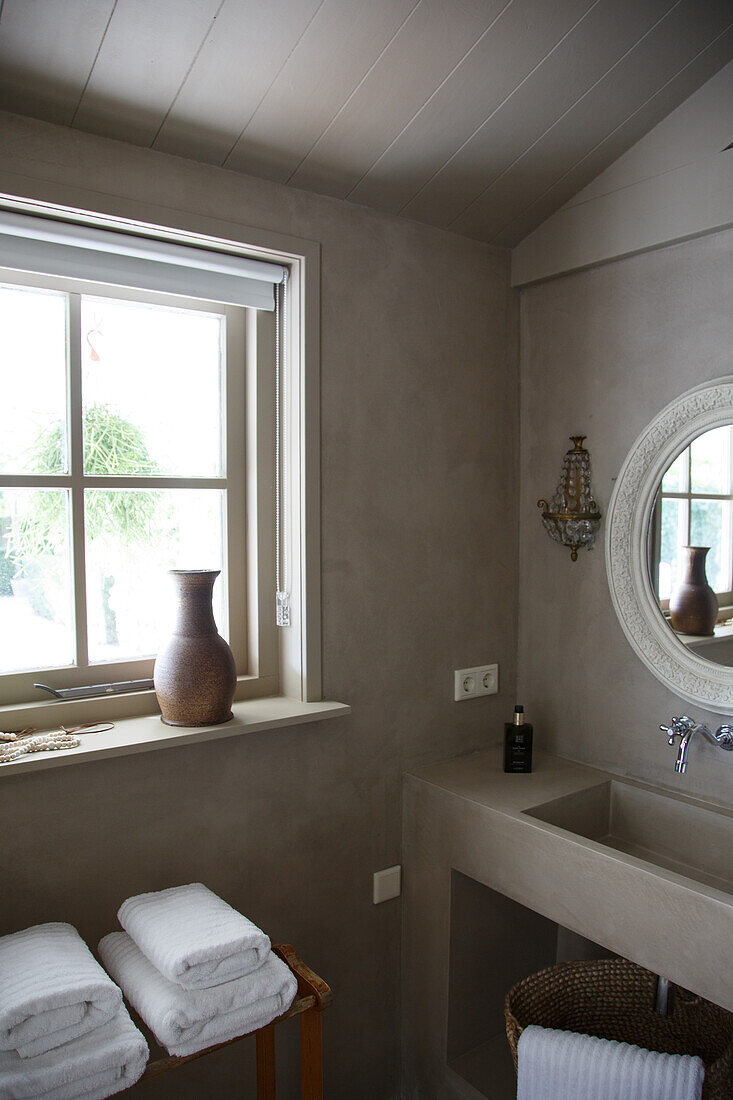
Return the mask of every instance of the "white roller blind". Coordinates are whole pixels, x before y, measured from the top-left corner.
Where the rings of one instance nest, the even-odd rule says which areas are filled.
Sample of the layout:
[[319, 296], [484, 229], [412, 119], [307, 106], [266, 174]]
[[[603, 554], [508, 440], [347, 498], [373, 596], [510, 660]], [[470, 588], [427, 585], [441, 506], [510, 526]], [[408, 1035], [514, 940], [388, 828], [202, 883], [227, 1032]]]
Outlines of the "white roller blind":
[[285, 273], [283, 266], [232, 254], [146, 237], [0, 210], [0, 267], [59, 276], [81, 278], [116, 286], [163, 292], [267, 310], [275, 308], [275, 285], [281, 282]]

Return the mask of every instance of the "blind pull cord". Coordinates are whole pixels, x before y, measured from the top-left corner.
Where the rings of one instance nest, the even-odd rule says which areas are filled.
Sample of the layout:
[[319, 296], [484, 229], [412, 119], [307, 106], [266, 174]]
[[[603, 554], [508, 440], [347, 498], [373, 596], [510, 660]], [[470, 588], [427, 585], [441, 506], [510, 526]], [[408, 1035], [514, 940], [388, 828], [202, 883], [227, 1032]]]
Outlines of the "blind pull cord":
[[288, 274], [286, 270], [281, 284], [276, 284], [275, 301], [276, 362], [275, 381], [275, 557], [276, 587], [276, 626], [281, 627], [290, 627], [290, 596], [288, 590], [286, 537], [287, 527], [287, 493], [286, 479], [287, 467], [285, 450], [287, 434], [285, 423], [286, 393], [285, 388], [286, 378], [287, 330], [287, 302]]

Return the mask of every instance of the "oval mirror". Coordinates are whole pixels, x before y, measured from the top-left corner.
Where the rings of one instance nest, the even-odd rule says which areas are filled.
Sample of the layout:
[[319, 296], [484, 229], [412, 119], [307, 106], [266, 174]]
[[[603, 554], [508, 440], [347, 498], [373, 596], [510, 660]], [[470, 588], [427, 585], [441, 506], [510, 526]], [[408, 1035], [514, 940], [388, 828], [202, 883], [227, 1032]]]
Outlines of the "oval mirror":
[[656, 493], [647, 536], [649, 578], [663, 619], [684, 646], [712, 663], [733, 667], [733, 424], [728, 423], [702, 433], [676, 455], [663, 474]]
[[[643, 662], [668, 688], [686, 700], [725, 714], [733, 713], [733, 627], [726, 621], [733, 618], [733, 377], [726, 377], [692, 389], [663, 409], [638, 438], [622, 466], [609, 506], [606, 531], [606, 567], [612, 602], [626, 637]], [[676, 614], [684, 588], [699, 587], [702, 566], [718, 607], [711, 615], [711, 592], [707, 593], [708, 620]]]

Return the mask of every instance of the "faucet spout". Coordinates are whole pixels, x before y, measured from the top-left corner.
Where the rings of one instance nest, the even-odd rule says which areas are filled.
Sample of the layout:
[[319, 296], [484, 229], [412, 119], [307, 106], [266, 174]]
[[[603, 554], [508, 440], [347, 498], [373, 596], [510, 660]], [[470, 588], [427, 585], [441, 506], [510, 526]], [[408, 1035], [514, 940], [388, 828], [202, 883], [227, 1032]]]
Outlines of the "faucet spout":
[[699, 732], [703, 732], [710, 733], [706, 726], [696, 722], [691, 728], [687, 729], [681, 737], [679, 745], [677, 758], [675, 764], [675, 772], [681, 774], [686, 772], [688, 764], [687, 756], [690, 743], [694, 735]]

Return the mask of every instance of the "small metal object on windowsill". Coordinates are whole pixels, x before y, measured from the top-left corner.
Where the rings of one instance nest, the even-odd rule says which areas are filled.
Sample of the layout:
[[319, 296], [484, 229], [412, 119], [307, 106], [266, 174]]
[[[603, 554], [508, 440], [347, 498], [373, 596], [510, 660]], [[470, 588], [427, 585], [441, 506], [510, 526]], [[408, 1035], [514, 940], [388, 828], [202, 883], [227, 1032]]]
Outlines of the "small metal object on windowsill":
[[64, 688], [56, 688], [40, 683], [34, 683], [34, 688], [46, 691], [59, 700], [74, 700], [99, 697], [124, 693], [153, 690], [154, 684], [152, 679], [139, 680]]

